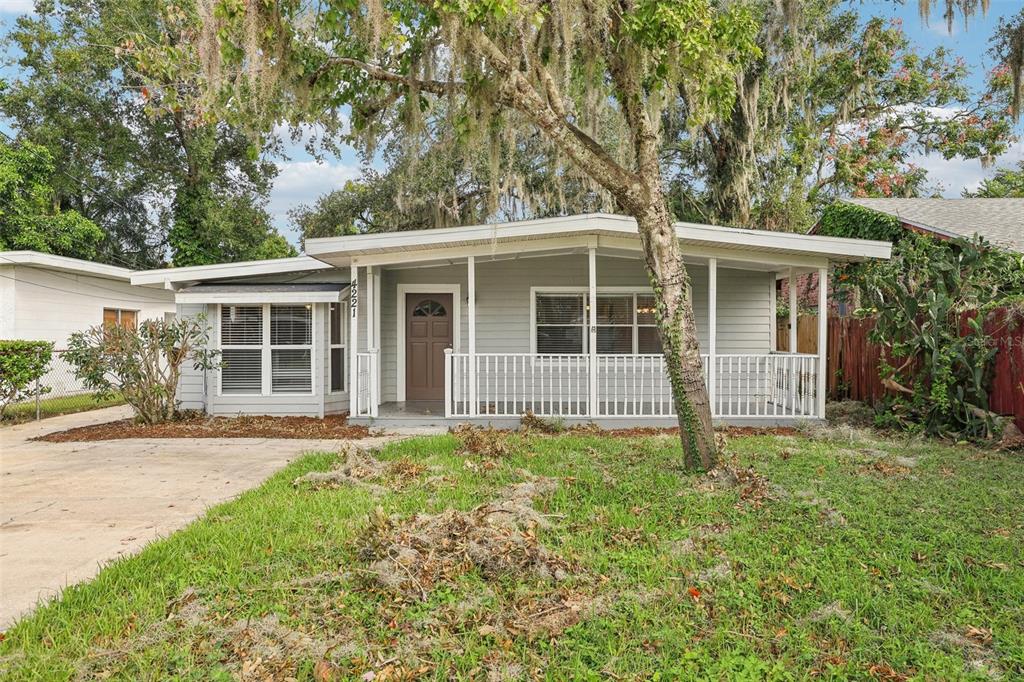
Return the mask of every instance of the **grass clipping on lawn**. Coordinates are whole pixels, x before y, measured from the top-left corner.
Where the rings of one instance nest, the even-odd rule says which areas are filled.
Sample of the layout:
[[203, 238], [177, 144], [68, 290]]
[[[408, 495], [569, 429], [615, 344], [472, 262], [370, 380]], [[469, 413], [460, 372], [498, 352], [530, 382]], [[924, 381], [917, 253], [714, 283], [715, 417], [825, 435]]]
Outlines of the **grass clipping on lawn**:
[[538, 528], [550, 526], [548, 519], [533, 507], [533, 500], [556, 490], [557, 481], [527, 475], [529, 480], [506, 487], [495, 501], [481, 505], [467, 512], [448, 510], [438, 514], [417, 514], [405, 520], [387, 516], [380, 508], [370, 515], [368, 526], [359, 541], [359, 555], [368, 565], [368, 574], [379, 586], [410, 600], [426, 600], [434, 587], [441, 583], [449, 582], [474, 569], [487, 581], [527, 575], [546, 582], [561, 582], [571, 574], [569, 564], [540, 544], [536, 532]]

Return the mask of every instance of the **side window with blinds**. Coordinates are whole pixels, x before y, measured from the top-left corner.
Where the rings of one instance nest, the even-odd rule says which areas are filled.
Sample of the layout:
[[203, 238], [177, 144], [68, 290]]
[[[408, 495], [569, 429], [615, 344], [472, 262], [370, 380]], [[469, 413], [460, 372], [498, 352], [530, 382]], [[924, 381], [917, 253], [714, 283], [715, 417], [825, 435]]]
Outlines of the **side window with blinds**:
[[579, 354], [584, 353], [585, 321], [584, 298], [583, 294], [538, 294], [536, 298], [536, 353], [541, 354]]
[[243, 306], [223, 305], [221, 309], [220, 321], [221, 363], [221, 393], [226, 394], [261, 394], [262, 387], [263, 306]]
[[310, 393], [312, 389], [312, 305], [272, 305], [270, 309], [271, 331], [271, 393]]

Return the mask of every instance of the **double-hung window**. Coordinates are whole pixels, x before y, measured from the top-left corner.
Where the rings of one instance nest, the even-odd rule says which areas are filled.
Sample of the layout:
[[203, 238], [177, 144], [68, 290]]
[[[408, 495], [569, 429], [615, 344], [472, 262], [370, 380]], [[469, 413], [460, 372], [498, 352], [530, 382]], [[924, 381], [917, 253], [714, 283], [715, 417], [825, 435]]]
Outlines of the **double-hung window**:
[[[624, 293], [598, 293], [596, 313], [593, 318], [597, 327], [597, 354], [661, 354], [661, 345], [655, 320], [654, 297], [646, 293], [628, 292]], [[589, 293], [556, 293], [536, 292], [535, 297], [535, 318], [534, 322], [535, 346], [537, 354], [580, 354], [588, 352], [589, 335], [586, 330], [591, 317], [589, 307]]]
[[220, 311], [221, 393], [225, 395], [310, 394], [313, 386], [313, 311], [311, 305], [263, 305], [222, 305]]

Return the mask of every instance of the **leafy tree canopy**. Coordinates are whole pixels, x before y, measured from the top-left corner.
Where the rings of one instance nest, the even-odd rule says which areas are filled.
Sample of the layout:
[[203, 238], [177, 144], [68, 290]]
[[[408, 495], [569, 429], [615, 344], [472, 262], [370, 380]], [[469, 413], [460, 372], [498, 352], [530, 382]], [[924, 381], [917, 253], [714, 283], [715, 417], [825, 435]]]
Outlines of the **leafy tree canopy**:
[[1018, 163], [1017, 168], [1001, 168], [996, 171], [993, 177], [983, 180], [979, 189], [974, 192], [965, 192], [965, 196], [969, 197], [990, 198], [1024, 198], [1024, 161]]
[[55, 203], [56, 192], [50, 183], [54, 175], [53, 162], [46, 148], [27, 142], [12, 145], [0, 140], [0, 250], [29, 250], [87, 259], [96, 256], [98, 245], [104, 240], [104, 232], [97, 225], [74, 210], [61, 210]]
[[[52, 179], [55, 204], [62, 209], [72, 209], [101, 226], [106, 234], [95, 256], [101, 260], [140, 267], [158, 266], [169, 253], [174, 263], [180, 265], [217, 260], [257, 258], [260, 253], [278, 254], [288, 249], [267, 249], [265, 244], [283, 241], [272, 227], [263, 208], [276, 168], [237, 126], [187, 120], [182, 112], [160, 106], [137, 72], [130, 40], [177, 40], [168, 18], [182, 9], [154, 0], [93, 1], [67, 0], [59, 3], [37, 2], [35, 15], [20, 17], [4, 42], [19, 53], [14, 79], [0, 95], [0, 115], [9, 119], [19, 138], [47, 148], [57, 172]], [[179, 82], [168, 85], [182, 89], [195, 88], [195, 83]], [[268, 140], [267, 154], [277, 150]], [[211, 238], [213, 228], [223, 234]]]

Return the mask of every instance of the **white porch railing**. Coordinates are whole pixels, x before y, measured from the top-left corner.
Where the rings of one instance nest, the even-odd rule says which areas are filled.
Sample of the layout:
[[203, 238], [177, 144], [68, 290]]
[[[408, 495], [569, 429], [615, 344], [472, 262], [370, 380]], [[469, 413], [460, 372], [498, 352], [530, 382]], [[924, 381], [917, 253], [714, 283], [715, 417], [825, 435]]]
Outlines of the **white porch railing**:
[[[589, 355], [493, 354], [446, 353], [446, 415], [453, 417], [498, 416], [517, 417], [528, 410], [543, 417], [675, 417], [670, 385], [662, 355], [598, 355], [593, 373]], [[714, 356], [712, 414], [713, 418], [756, 417], [815, 417], [818, 409], [817, 388], [818, 356], [802, 354], [734, 354]], [[591, 381], [596, 385], [596, 403], [591, 407]], [[709, 376], [709, 356], [703, 357], [706, 382]]]
[[365, 417], [378, 417], [378, 371], [377, 367], [378, 355], [376, 351], [356, 353], [356, 385], [354, 389], [356, 393], [356, 416]]

